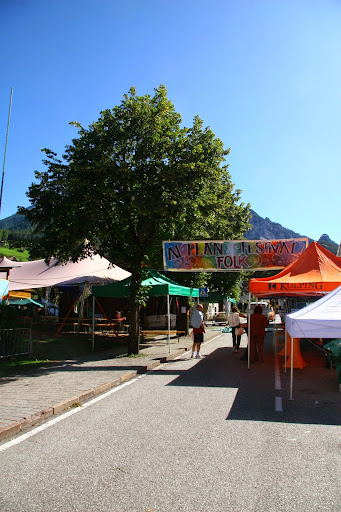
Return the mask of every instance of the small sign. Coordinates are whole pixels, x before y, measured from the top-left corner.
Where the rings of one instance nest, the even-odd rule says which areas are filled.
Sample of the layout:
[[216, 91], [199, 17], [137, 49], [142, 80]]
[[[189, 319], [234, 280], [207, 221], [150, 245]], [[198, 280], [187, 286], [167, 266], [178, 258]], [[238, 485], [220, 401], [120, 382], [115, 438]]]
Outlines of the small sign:
[[31, 298], [32, 293], [31, 292], [19, 291], [10, 291], [9, 294], [9, 298], [13, 298], [12, 297], [20, 299]]
[[204, 288], [199, 288], [199, 297], [208, 297], [208, 288], [206, 287], [202, 287]]

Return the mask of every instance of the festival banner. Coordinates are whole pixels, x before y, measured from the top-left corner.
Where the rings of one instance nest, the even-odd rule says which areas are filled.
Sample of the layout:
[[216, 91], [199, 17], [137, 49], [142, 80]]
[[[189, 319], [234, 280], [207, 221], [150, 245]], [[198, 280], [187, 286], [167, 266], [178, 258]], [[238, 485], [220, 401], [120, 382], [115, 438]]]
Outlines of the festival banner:
[[195, 271], [234, 271], [277, 270], [282, 269], [295, 261], [308, 247], [308, 238], [301, 238], [297, 239], [265, 240], [212, 241], [163, 241], [163, 250], [164, 269], [168, 271], [178, 271], [182, 272]]

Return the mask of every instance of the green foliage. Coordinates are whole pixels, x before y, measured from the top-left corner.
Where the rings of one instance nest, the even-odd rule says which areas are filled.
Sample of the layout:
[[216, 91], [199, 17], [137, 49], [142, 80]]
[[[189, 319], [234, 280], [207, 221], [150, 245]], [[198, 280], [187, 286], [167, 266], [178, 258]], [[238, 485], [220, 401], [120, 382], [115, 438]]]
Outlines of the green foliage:
[[79, 123], [71, 123], [78, 128], [78, 136], [67, 148], [61, 161], [52, 150], [44, 149], [46, 170], [36, 173], [36, 182], [31, 185], [27, 194], [32, 204], [31, 209], [18, 209], [35, 228], [34, 233], [43, 235], [33, 245], [31, 256], [48, 258], [53, 256], [65, 261], [70, 257], [75, 261], [90, 254], [94, 251], [132, 272], [131, 301], [135, 308], [139, 308], [142, 264], [161, 269], [162, 259], [162, 240], [191, 239], [239, 239], [248, 228], [249, 206], [240, 202], [240, 190], [234, 190], [225, 160], [229, 152], [209, 128], [204, 128], [202, 119], [195, 117], [191, 128], [181, 127], [181, 117], [167, 97], [166, 87], [160, 85], [153, 96], [137, 96], [134, 87], [125, 95], [120, 105], [102, 112], [99, 119], [85, 130]]
[[222, 165], [227, 154], [220, 139], [196, 117], [191, 128], [181, 128], [181, 118], [167, 98], [165, 88], [160, 85], [153, 96], [138, 97], [132, 88], [120, 105], [101, 113], [101, 117], [86, 130], [79, 125], [79, 136], [66, 150], [63, 164], [52, 151], [45, 149], [47, 171], [35, 173], [38, 182], [31, 185], [28, 195], [33, 205], [32, 210], [21, 209], [28, 220], [36, 226], [35, 232], [43, 233], [43, 238], [35, 243], [35, 255], [48, 257], [53, 254], [61, 259], [72, 257], [76, 260], [94, 250], [132, 269], [136, 260], [138, 264], [155, 256], [156, 251], [161, 258], [160, 243], [164, 237], [209, 238], [213, 235], [224, 240], [241, 236], [247, 226], [248, 206], [238, 205], [240, 191], [234, 191], [226, 165]]
[[11, 245], [13, 244], [7, 244], [3, 246], [0, 246], [0, 256], [4, 256], [8, 258], [13, 257], [14, 257], [19, 261], [28, 261], [29, 257], [29, 253], [24, 247], [20, 246], [16, 248]]
[[0, 241], [7, 241], [8, 239], [9, 234], [9, 230], [5, 229], [0, 229]]
[[4, 303], [0, 303], [0, 329], [7, 329], [16, 328], [18, 325], [19, 320], [18, 313], [16, 309], [16, 308], [9, 306]]

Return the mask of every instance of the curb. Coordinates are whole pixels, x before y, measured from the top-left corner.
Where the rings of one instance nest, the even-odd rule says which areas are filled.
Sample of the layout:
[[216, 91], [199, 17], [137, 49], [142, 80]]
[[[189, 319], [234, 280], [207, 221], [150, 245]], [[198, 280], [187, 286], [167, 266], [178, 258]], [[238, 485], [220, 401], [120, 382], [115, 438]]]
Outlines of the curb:
[[85, 402], [108, 391], [113, 388], [118, 386], [133, 379], [139, 374], [144, 374], [173, 359], [188, 351], [186, 347], [167, 356], [161, 357], [157, 360], [151, 362], [137, 370], [130, 371], [114, 380], [84, 392], [81, 395], [72, 397], [56, 404], [48, 408], [23, 419], [18, 422], [14, 422], [4, 427], [0, 427], [0, 442], [19, 434], [35, 426], [43, 423], [53, 416], [60, 414], [73, 407], [79, 407]]

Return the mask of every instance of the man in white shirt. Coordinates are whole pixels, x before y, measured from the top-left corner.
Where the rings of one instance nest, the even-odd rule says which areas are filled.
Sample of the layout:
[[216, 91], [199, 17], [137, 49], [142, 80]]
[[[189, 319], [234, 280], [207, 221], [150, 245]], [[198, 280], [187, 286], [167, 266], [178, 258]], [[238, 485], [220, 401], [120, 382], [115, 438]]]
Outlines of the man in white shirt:
[[204, 322], [203, 307], [201, 304], [197, 304], [197, 308], [193, 313], [191, 319], [191, 324], [193, 328], [193, 340], [192, 353], [191, 358], [203, 358], [200, 354], [200, 346], [204, 339], [204, 335], [205, 329]]

